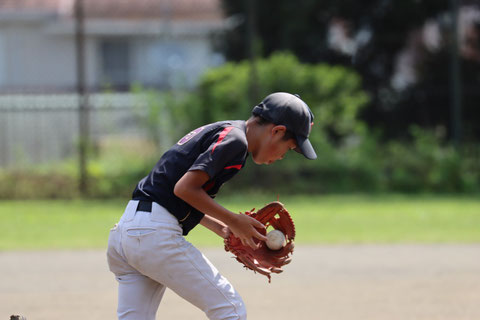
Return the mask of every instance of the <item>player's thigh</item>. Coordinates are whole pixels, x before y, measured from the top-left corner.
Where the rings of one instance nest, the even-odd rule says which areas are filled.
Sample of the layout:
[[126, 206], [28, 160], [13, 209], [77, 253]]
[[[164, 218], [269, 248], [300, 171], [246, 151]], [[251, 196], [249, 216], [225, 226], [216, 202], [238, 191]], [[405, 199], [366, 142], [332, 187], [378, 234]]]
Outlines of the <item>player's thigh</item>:
[[[162, 277], [157, 279], [179, 295], [205, 312], [210, 319], [246, 319], [246, 311], [244, 303], [241, 297], [228, 280], [220, 274], [216, 267], [197, 249], [182, 237], [177, 239], [177, 253], [168, 255], [168, 264], [163, 267], [162, 274], [168, 274], [168, 277]], [[152, 275], [153, 279], [155, 279], [155, 275]]]
[[124, 274], [115, 277], [119, 284], [118, 295], [118, 308], [117, 310], [118, 318], [122, 320], [139, 319], [154, 320], [161, 300], [166, 288], [165, 286], [145, 276], [138, 273]]

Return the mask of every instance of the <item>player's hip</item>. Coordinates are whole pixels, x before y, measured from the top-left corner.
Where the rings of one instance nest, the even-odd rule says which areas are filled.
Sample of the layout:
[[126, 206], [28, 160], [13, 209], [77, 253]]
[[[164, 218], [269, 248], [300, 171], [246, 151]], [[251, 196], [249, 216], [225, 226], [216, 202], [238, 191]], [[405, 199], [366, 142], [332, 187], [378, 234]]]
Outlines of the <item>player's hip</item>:
[[181, 229], [177, 219], [167, 209], [155, 202], [149, 202], [146, 210], [142, 205], [145, 202], [137, 200], [130, 200], [120, 220], [120, 223], [125, 224], [130, 222], [137, 223], [143, 223], [141, 224], [149, 223], [151, 224], [174, 225]]
[[111, 268], [113, 264], [119, 266], [123, 264], [137, 267], [139, 263], [144, 264], [154, 256], [161, 256], [166, 257], [178, 254], [181, 249], [182, 244], [185, 240], [182, 235], [182, 230], [176, 218], [171, 215], [167, 210], [157, 204], [153, 204], [150, 212], [138, 210], [138, 201], [132, 199], [127, 206], [118, 224], [110, 231], [107, 254]]

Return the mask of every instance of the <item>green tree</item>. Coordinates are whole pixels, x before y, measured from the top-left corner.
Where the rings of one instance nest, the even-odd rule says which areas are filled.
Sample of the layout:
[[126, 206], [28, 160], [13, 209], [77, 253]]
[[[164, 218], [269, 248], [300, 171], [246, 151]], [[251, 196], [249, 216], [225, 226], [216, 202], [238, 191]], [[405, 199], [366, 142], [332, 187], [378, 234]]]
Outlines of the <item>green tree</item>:
[[[338, 64], [354, 68], [361, 76], [364, 89], [368, 91], [371, 97], [370, 104], [362, 111], [361, 116], [368, 124], [382, 129], [385, 138], [411, 137], [409, 128], [413, 123], [427, 129], [442, 126], [447, 129], [447, 139], [451, 132], [451, 104], [450, 87], [451, 77], [449, 67], [451, 63], [450, 50], [451, 31], [450, 0], [367, 0], [363, 1], [345, 0], [306, 1], [274, 0], [254, 1], [256, 39], [249, 39], [247, 30], [249, 22], [246, 1], [222, 0], [224, 11], [236, 24], [226, 33], [224, 50], [229, 60], [240, 61], [247, 58], [249, 44], [253, 41], [258, 55], [265, 57], [279, 50], [287, 50], [295, 54], [302, 62]], [[391, 86], [392, 79], [396, 71], [396, 63], [399, 53], [408, 46], [412, 38], [427, 21], [435, 21], [440, 27], [442, 47], [435, 51], [427, 52], [421, 44], [412, 48], [414, 55], [423, 57], [411, 65], [418, 74], [418, 81], [400, 92]], [[480, 137], [480, 125], [477, 120], [480, 116], [476, 101], [480, 99], [478, 71], [480, 67], [480, 60], [462, 56], [463, 103], [463, 125], [465, 138], [477, 141]], [[337, 49], [331, 42], [333, 35], [331, 27], [336, 23], [343, 28], [344, 35], [352, 41], [349, 48]], [[469, 40], [480, 55], [480, 22], [478, 18], [471, 34], [478, 34]], [[480, 0], [458, 0], [467, 11], [480, 8]]]
[[[318, 143], [324, 140], [337, 141], [355, 133], [363, 125], [358, 121], [357, 116], [362, 107], [368, 103], [368, 96], [361, 88], [361, 79], [358, 74], [346, 68], [339, 66], [330, 66], [326, 64], [302, 64], [294, 55], [287, 53], [276, 53], [265, 59], [261, 59], [257, 62], [258, 74], [258, 92], [262, 98], [273, 92], [281, 91], [299, 94], [309, 105], [316, 117], [314, 128], [312, 132], [312, 139]], [[196, 125], [227, 119], [245, 119], [249, 117], [252, 107], [248, 102], [248, 89], [250, 66], [248, 62], [244, 61], [239, 63], [229, 63], [209, 71], [201, 79], [197, 92], [201, 117], [197, 119]]]

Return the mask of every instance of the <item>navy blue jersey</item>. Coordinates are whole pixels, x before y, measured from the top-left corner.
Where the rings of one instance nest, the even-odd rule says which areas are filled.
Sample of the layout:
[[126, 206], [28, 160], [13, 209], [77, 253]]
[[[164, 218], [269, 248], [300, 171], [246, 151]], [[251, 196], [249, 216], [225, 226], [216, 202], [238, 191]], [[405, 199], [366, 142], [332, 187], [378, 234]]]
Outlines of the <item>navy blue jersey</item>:
[[232, 178], [243, 167], [248, 156], [245, 121], [222, 121], [200, 127], [194, 130], [181, 139], [163, 155], [149, 174], [139, 182], [133, 193], [133, 200], [141, 200], [154, 201], [163, 206], [179, 220], [185, 235], [200, 222], [204, 215], [179, 198], [174, 195], [174, 187], [178, 180], [188, 171], [199, 170], [206, 172], [210, 179], [204, 184], [203, 188], [213, 199], [223, 183]]

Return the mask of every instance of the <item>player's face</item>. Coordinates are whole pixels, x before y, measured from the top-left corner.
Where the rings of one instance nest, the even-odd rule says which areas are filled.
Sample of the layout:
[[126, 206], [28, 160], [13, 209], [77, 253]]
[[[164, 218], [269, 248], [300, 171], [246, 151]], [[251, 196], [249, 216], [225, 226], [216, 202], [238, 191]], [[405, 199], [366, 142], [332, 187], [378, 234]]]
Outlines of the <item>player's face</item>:
[[253, 153], [252, 156], [255, 163], [260, 164], [271, 164], [278, 160], [283, 159], [285, 155], [288, 151], [296, 148], [296, 142], [294, 139], [284, 140], [283, 138], [285, 131], [281, 130], [277, 131], [273, 130], [272, 131], [268, 138], [263, 140], [261, 144], [256, 153]]

